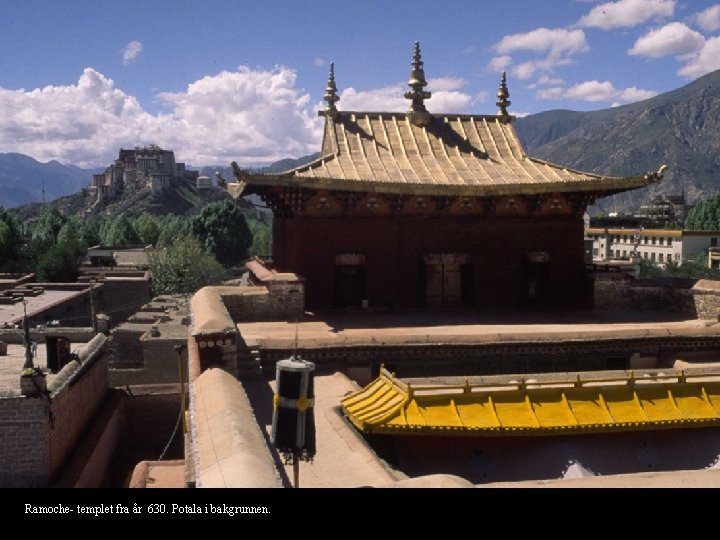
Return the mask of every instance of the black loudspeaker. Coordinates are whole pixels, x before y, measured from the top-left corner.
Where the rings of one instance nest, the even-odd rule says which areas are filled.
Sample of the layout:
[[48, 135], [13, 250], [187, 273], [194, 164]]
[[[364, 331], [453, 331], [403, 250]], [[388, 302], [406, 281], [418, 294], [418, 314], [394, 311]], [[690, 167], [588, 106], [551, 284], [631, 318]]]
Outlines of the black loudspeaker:
[[273, 415], [271, 439], [278, 451], [282, 453], [288, 461], [304, 460], [311, 461], [315, 454], [316, 448], [314, 417], [314, 394], [313, 373], [316, 367], [313, 363], [294, 357], [276, 362], [276, 379], [277, 389], [274, 399]]

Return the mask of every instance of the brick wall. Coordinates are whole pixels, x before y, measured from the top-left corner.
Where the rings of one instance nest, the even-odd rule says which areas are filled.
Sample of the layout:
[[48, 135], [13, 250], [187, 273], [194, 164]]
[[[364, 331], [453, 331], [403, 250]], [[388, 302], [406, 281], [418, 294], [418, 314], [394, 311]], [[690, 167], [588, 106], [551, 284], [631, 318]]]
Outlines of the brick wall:
[[30, 398], [23, 396], [0, 398], [0, 487], [48, 486], [58, 474], [101, 405], [107, 392], [107, 367], [104, 351], [105, 335], [98, 335], [81, 350], [79, 360], [71, 362], [64, 367], [48, 386], [50, 400], [44, 397]]
[[142, 368], [143, 364], [143, 352], [140, 340], [147, 329], [126, 329], [121, 327], [114, 330], [112, 335], [114, 355], [113, 356], [112, 366], [118, 368]]
[[15, 397], [0, 399], [0, 487], [34, 487], [48, 485], [48, 471], [46, 466], [48, 458], [47, 445], [47, 408], [45, 400], [37, 398]]
[[238, 287], [236, 294], [222, 294], [222, 300], [229, 314], [235, 322], [250, 321], [293, 320], [303, 317], [305, 306], [305, 293], [304, 280], [293, 274], [276, 274], [263, 282], [264, 286], [252, 287]]
[[627, 276], [615, 275], [596, 277], [594, 285], [595, 309], [630, 309], [675, 312], [699, 319], [716, 320], [720, 317], [720, 282], [705, 280], [686, 280], [682, 279], [668, 280], [634, 280]]
[[[50, 388], [52, 401], [51, 410], [53, 420], [49, 425], [48, 439], [49, 443], [49, 466], [51, 478], [56, 475], [101, 405], [108, 391], [107, 378], [107, 359], [102, 349], [106, 339], [104, 335], [100, 334], [85, 346], [86, 358], [80, 357], [80, 363], [72, 362], [63, 368]], [[65, 374], [62, 372], [67, 372], [67, 378], [59, 383]]]
[[139, 309], [140, 307], [151, 299], [149, 278], [147, 272], [144, 279], [129, 279], [125, 280], [117, 279], [108, 279], [103, 281], [102, 300], [100, 311], [107, 314], [111, 317], [112, 324], [116, 325], [124, 321]]

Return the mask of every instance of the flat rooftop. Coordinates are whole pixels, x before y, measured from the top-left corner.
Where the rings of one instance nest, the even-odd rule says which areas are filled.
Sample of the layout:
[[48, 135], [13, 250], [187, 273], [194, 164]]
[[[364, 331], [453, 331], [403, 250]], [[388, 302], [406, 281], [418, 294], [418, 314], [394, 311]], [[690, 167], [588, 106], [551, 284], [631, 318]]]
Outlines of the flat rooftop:
[[[25, 347], [21, 344], [8, 344], [8, 354], [5, 356], [0, 356], [0, 396], [20, 396], [20, 374], [23, 368], [25, 361]], [[35, 366], [43, 369], [47, 376], [47, 381], [48, 385], [52, 382], [57, 375], [47, 371], [47, 360], [46, 347], [44, 343], [38, 343], [36, 351], [36, 355], [33, 361]], [[70, 350], [72, 351], [86, 344], [70, 343]]]
[[379, 314], [367, 313], [329, 313], [309, 314], [299, 322], [243, 322], [236, 325], [248, 347], [275, 348], [282, 349], [293, 348], [297, 331], [298, 348], [314, 348], [370, 345], [374, 346], [416, 344], [467, 344], [499, 342], [645, 338], [649, 337], [720, 335], [720, 324], [696, 319], [687, 320], [675, 313], [616, 311], [585, 311], [558, 313], [514, 313], [434, 312], [420, 312]]
[[[59, 290], [45, 289], [42, 294], [35, 296], [26, 295], [23, 299], [27, 301], [26, 307], [28, 316], [31, 317], [49, 308], [49, 307], [62, 302], [79, 295], [85, 294], [88, 289], [84, 289], [78, 290], [77, 288], [72, 290]], [[17, 324], [22, 318], [24, 313], [23, 308], [23, 301], [12, 304], [4, 304], [0, 305], [0, 325], [6, 322]], [[88, 320], [91, 315], [88, 311]]]

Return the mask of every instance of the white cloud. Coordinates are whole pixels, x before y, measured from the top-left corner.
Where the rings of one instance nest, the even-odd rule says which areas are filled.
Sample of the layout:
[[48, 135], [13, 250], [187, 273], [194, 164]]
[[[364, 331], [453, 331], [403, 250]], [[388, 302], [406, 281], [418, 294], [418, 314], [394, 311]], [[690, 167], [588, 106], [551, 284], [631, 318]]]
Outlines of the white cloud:
[[618, 28], [634, 27], [651, 20], [661, 20], [673, 15], [677, 4], [676, 0], [619, 0], [612, 2], [607, 2], [594, 7], [590, 12], [578, 21], [578, 26], [597, 28], [608, 30]]
[[326, 61], [325, 59], [317, 57], [317, 58], [314, 59], [313, 63], [316, 67], [320, 67], [325, 66], [327, 62]]
[[678, 71], [678, 75], [690, 78], [699, 77], [715, 70], [720, 69], [720, 37], [711, 37], [705, 43], [704, 47], [684, 66]]
[[541, 76], [538, 80], [538, 84], [541, 85], [556, 85], [563, 84], [564, 80], [560, 78], [555, 78], [547, 76]]
[[500, 55], [506, 55], [518, 51], [529, 51], [537, 53], [547, 53], [549, 58], [558, 58], [583, 52], [588, 49], [584, 31], [578, 29], [570, 30], [562, 28], [551, 29], [545, 28], [538, 28], [527, 33], [510, 35], [506, 36], [493, 47]]
[[512, 57], [508, 55], [501, 55], [493, 58], [489, 63], [488, 67], [491, 71], [498, 72], [506, 71], [508, 67], [512, 62]]
[[123, 64], [127, 65], [133, 61], [139, 56], [143, 49], [142, 43], [138, 41], [132, 41], [126, 45], [122, 52], [122, 56]]
[[716, 4], [695, 15], [694, 20], [699, 27], [706, 32], [714, 32], [720, 29], [720, 4]]
[[649, 58], [660, 58], [672, 55], [682, 55], [698, 51], [703, 47], [705, 40], [701, 34], [691, 29], [685, 24], [678, 22], [672, 22], [658, 29], [654, 29], [639, 38], [628, 52], [629, 55], [642, 56]]
[[494, 46], [498, 55], [491, 60], [488, 67], [493, 71], [508, 70], [512, 64], [513, 59], [509, 54], [520, 52], [540, 54], [543, 58], [526, 60], [512, 67], [511, 72], [514, 77], [521, 80], [527, 80], [539, 73], [547, 73], [552, 72], [554, 68], [572, 63], [572, 56], [587, 51], [589, 47], [583, 30], [558, 28], [554, 29], [538, 28], [527, 33], [508, 35]]
[[624, 89], [618, 89], [609, 81], [602, 82], [595, 80], [580, 83], [568, 88], [554, 87], [538, 90], [535, 96], [539, 99], [564, 99], [593, 102], [620, 102], [627, 103], [651, 98], [658, 94], [656, 92], [632, 87]]
[[321, 124], [307, 94], [295, 87], [296, 75], [292, 70], [280, 67], [270, 71], [253, 70], [241, 66], [237, 71], [208, 76], [189, 85], [184, 92], [159, 94], [170, 107], [169, 113], [154, 115], [144, 111], [136, 99], [115, 87], [113, 81], [91, 68], [86, 68], [76, 84], [65, 86], [50, 86], [29, 91], [0, 88], [0, 152], [22, 152], [44, 161], [54, 159], [83, 166], [105, 166], [114, 159], [119, 148], [152, 143], [175, 150], [178, 160], [196, 164], [226, 164], [233, 160], [248, 165], [267, 163], [286, 157], [304, 155], [318, 150], [322, 133]]
[[[349, 87], [343, 90], [340, 95], [339, 109], [349, 111], [381, 111], [404, 112], [408, 110], [410, 103], [404, 96], [406, 89], [403, 84], [399, 83], [397, 85], [362, 91]], [[432, 97], [424, 103], [429, 111], [439, 113], [466, 113], [475, 99], [471, 95], [458, 91], [465, 83], [463, 79], [452, 77], [429, 79], [427, 90], [432, 91]]]
[[429, 79], [427, 89], [432, 92], [454, 91], [463, 87], [466, 83], [465, 79], [458, 77], [440, 77]]

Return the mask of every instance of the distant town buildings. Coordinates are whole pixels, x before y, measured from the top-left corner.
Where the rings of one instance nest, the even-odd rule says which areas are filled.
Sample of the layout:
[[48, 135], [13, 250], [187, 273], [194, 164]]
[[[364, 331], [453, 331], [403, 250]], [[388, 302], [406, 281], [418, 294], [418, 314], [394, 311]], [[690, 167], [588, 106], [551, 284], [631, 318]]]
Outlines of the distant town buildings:
[[198, 178], [198, 171], [187, 171], [184, 163], [175, 161], [174, 151], [165, 150], [156, 145], [151, 145], [144, 147], [136, 147], [132, 149], [120, 149], [117, 160], [102, 173], [94, 175], [88, 189], [97, 194], [97, 202], [109, 201], [114, 199], [125, 186], [147, 187], [155, 195], [167, 190], [176, 185], [178, 180], [183, 178], [196, 183]]
[[664, 228], [672, 226], [681, 227], [691, 207], [686, 204], [684, 194], [678, 196], [674, 196], [663, 194], [655, 196], [648, 204], [641, 205], [639, 209], [635, 212], [634, 217], [639, 219], [644, 227], [653, 228]]
[[592, 241], [592, 250], [593, 260], [620, 260], [632, 258], [636, 250], [638, 257], [654, 262], [661, 266], [671, 262], [679, 264], [696, 258], [702, 254], [708, 253], [709, 248], [718, 248], [720, 240], [720, 231], [698, 231], [632, 228], [623, 229], [619, 228], [591, 228], [586, 229], [586, 238]]

